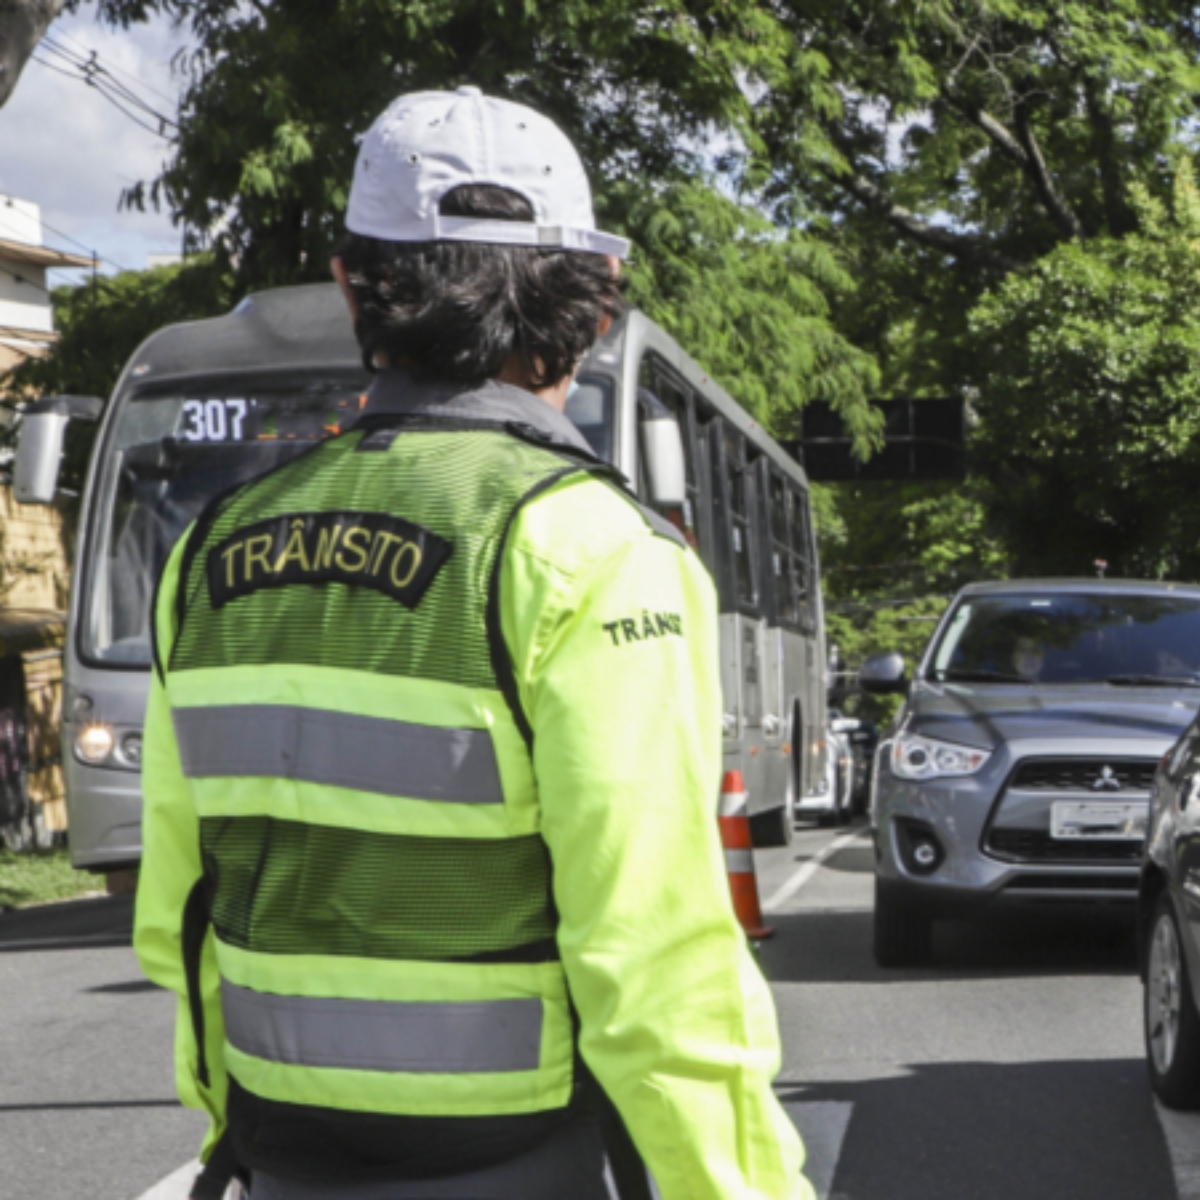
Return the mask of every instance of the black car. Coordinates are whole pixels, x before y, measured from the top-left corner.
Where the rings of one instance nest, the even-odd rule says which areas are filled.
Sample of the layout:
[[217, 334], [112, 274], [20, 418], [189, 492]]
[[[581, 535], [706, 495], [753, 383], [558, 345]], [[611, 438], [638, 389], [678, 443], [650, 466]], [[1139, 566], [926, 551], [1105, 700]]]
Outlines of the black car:
[[1144, 985], [1144, 1030], [1149, 1071], [1156, 1095], [1171, 1108], [1200, 1109], [1200, 1024], [1195, 981], [1200, 980], [1200, 721], [1198, 717], [1163, 759], [1155, 778], [1151, 799], [1151, 813], [1138, 899], [1139, 962]]

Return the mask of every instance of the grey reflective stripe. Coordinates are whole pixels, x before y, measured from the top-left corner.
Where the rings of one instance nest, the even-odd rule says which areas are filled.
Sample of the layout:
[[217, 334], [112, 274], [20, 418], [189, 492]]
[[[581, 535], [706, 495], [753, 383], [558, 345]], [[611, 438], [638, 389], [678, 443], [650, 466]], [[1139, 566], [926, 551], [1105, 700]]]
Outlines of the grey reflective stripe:
[[726, 849], [724, 853], [727, 873], [750, 873], [754, 872], [753, 854], [751, 850]]
[[542, 1000], [536, 998], [446, 1003], [345, 1000], [276, 995], [258, 992], [221, 980], [221, 996], [227, 1039], [240, 1052], [276, 1063], [315, 1067], [418, 1073], [464, 1074], [536, 1070], [539, 1066], [543, 1016]]
[[418, 799], [477, 804], [503, 803], [503, 793], [497, 760], [490, 735], [486, 730], [437, 727], [318, 709], [278, 705], [234, 705], [172, 709], [172, 716], [184, 774], [192, 778], [230, 776], [277, 777]]

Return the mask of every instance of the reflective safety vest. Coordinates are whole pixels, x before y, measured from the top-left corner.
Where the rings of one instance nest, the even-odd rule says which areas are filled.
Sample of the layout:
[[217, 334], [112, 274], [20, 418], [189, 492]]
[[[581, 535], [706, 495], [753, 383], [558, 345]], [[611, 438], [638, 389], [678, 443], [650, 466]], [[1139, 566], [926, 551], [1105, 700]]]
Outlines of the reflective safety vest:
[[[541, 837], [531, 744], [499, 623], [499, 567], [508, 531], [525, 503], [573, 472], [612, 476], [607, 467], [538, 442], [536, 431], [487, 421], [378, 417], [218, 500], [194, 527], [180, 561], [173, 644], [155, 646], [182, 765], [199, 819], [203, 878], [189, 902], [184, 941], [192, 982], [208, 924], [215, 938], [229, 1075], [257, 1103], [413, 1117], [507, 1116], [561, 1109], [570, 1101], [577, 1074], [571, 1009], [556, 944], [549, 855]], [[193, 984], [192, 1021], [202, 1024], [204, 1014]]]

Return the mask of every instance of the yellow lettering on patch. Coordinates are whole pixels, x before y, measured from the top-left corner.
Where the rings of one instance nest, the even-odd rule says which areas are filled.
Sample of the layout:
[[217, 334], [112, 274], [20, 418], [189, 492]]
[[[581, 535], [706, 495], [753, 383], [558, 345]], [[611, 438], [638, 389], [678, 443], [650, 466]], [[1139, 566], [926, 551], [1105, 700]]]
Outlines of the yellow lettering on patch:
[[261, 563], [264, 574], [271, 574], [271, 565], [268, 557], [273, 543], [273, 538], [269, 533], [252, 537], [245, 541], [244, 581], [248, 583], [252, 581], [254, 574], [252, 567], [253, 563]]
[[313, 559], [313, 570], [328, 570], [332, 564], [333, 558], [342, 530], [340, 525], [319, 528], [317, 545]]
[[404, 542], [400, 536], [383, 530], [378, 530], [375, 535], [370, 573], [374, 577], [378, 574], [388, 550], [392, 544], [400, 544]]
[[310, 566], [307, 549], [304, 542], [304, 519], [297, 518], [291, 522], [291, 531], [284, 549], [275, 561], [274, 568], [275, 573], [280, 573], [289, 562], [298, 562], [304, 571], [310, 571]]
[[[422, 561], [422, 552], [420, 546], [414, 542], [404, 542], [394, 557], [391, 572], [391, 583], [398, 588], [404, 588], [411, 582], [420, 568]], [[411, 560], [407, 573], [400, 577], [399, 573], [400, 565], [406, 556]]]
[[[339, 568], [350, 573], [362, 572], [368, 561], [371, 538], [371, 532], [363, 526], [352, 526], [346, 532], [343, 538], [343, 550], [336, 555], [335, 562]], [[357, 559], [352, 565], [345, 557], [347, 549], [353, 551]]]
[[226, 578], [227, 586], [231, 588], [234, 586], [235, 578], [235, 561], [238, 551], [243, 548], [243, 543], [235, 543], [224, 551], [221, 556], [226, 565]]

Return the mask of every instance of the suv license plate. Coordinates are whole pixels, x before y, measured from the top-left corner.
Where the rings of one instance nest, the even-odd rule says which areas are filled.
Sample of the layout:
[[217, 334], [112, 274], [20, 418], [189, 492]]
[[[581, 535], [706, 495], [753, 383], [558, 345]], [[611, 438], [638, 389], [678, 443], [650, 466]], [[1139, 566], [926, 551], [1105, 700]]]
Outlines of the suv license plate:
[[1051, 836], [1057, 840], [1081, 839], [1141, 841], [1145, 836], [1149, 807], [1147, 802], [1072, 802], [1054, 802], [1051, 808]]

